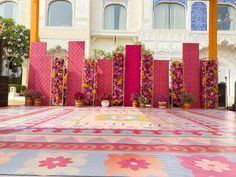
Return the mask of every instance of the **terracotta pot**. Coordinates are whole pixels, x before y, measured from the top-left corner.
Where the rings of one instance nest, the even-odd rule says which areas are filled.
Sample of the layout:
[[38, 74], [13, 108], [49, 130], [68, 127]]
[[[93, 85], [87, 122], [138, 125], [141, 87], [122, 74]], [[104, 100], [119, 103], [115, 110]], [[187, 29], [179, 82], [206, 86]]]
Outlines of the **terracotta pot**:
[[140, 103], [140, 107], [143, 108], [147, 107], [146, 106], [146, 104]]
[[191, 104], [189, 103], [184, 103], [183, 106], [184, 109], [190, 109], [191, 108]]
[[167, 108], [167, 102], [158, 102], [158, 107], [162, 109]]
[[138, 107], [138, 101], [136, 100], [132, 100], [132, 107]]
[[78, 107], [83, 107], [84, 105], [84, 104], [83, 100], [75, 100], [75, 106]]
[[34, 100], [33, 101], [32, 97], [25, 97], [25, 106], [33, 106]]
[[110, 101], [108, 100], [102, 100], [101, 103], [102, 107], [109, 107], [110, 103]]
[[38, 99], [34, 99], [34, 106], [41, 106], [42, 100], [41, 98], [36, 98]]

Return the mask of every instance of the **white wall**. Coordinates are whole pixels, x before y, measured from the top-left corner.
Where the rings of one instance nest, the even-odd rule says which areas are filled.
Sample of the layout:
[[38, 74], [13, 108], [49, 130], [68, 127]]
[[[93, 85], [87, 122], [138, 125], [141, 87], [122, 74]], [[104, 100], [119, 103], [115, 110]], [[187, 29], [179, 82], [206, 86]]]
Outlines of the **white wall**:
[[[91, 43], [90, 54], [92, 55], [93, 48], [94, 49], [102, 49], [108, 52], [109, 51], [113, 51], [118, 45], [133, 44], [137, 41], [138, 31], [140, 30], [141, 26], [142, 7], [141, 5], [142, 1], [140, 0], [91, 0], [91, 4], [90, 15], [91, 19], [90, 24], [91, 30], [90, 28], [91, 34]], [[109, 4], [117, 4], [117, 3], [125, 6], [127, 10], [127, 29], [125, 30], [105, 30], [104, 27], [104, 7]]]
[[65, 48], [68, 48], [68, 41], [72, 41], [77, 40], [86, 41], [86, 54], [90, 53], [89, 52], [90, 36], [90, 1], [88, 0], [69, 0], [72, 4], [73, 17], [72, 22], [72, 26], [70, 27], [50, 27], [46, 25], [47, 23], [47, 17], [48, 7], [49, 3], [53, 0], [44, 0], [40, 2], [39, 27], [39, 35], [40, 41], [43, 41], [48, 42], [48, 48], [56, 47], [56, 45], [60, 45]]

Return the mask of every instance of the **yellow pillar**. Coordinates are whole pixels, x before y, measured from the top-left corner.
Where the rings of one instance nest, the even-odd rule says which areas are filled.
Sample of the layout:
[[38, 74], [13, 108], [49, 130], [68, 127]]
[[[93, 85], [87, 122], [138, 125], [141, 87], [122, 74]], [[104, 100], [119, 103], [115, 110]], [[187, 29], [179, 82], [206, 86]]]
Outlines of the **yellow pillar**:
[[31, 0], [31, 22], [30, 37], [30, 42], [37, 42], [38, 40], [38, 36], [39, 20], [39, 0]]
[[210, 60], [217, 60], [217, 0], [209, 0], [210, 5], [209, 16], [209, 56], [208, 56]]

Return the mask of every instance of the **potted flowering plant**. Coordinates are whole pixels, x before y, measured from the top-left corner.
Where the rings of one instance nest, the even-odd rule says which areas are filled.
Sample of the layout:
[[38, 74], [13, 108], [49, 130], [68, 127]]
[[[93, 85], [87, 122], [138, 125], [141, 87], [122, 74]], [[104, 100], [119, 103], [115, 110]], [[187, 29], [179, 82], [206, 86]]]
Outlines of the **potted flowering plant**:
[[42, 96], [40, 92], [35, 92], [33, 96], [32, 97], [34, 101], [34, 106], [41, 106], [43, 96]]
[[83, 107], [84, 103], [85, 96], [84, 93], [80, 92], [77, 92], [74, 96], [75, 106], [78, 107]]
[[131, 95], [132, 107], [138, 107], [138, 100], [140, 96], [138, 93], [132, 93]]
[[111, 96], [109, 94], [103, 93], [101, 96], [101, 101], [102, 99], [101, 103], [102, 107], [109, 107], [110, 105]]
[[34, 100], [33, 101], [34, 91], [32, 90], [26, 90], [24, 91], [25, 101], [25, 106], [33, 106]]
[[144, 96], [141, 95], [138, 100], [141, 108], [145, 108], [146, 106], [147, 103], [148, 105], [148, 99]]
[[184, 109], [189, 109], [190, 108], [192, 104], [196, 99], [191, 93], [182, 93], [180, 97], [180, 100], [182, 105]]
[[21, 86], [20, 91], [20, 96], [24, 96], [24, 91], [26, 90], [26, 86], [22, 85], [24, 86]]
[[162, 109], [167, 108], [168, 104], [168, 98], [166, 98], [162, 96], [161, 96], [157, 99], [158, 103], [158, 107]]

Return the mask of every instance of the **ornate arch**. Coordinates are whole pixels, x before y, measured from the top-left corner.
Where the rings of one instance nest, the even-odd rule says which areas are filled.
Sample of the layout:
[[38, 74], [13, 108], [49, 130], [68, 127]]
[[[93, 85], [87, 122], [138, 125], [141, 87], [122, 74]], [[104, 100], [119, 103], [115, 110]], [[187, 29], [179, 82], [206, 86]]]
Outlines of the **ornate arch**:
[[188, 0], [153, 0], [153, 8], [154, 10], [157, 4], [158, 6], [158, 4], [166, 2], [167, 3], [177, 3], [182, 4], [186, 9], [187, 7]]
[[201, 2], [194, 2], [191, 7], [191, 29], [194, 31], [206, 31], [207, 29], [207, 5], [205, 3]]
[[71, 3], [72, 7], [72, 14], [74, 12], [75, 2], [75, 0], [47, 0], [46, 9], [47, 14], [48, 13], [49, 7], [51, 3], [58, 1], [65, 1]]
[[[222, 42], [218, 44], [218, 53], [219, 63], [220, 65], [224, 65], [224, 60], [226, 60], [230, 62], [235, 64], [236, 67], [236, 44], [231, 44], [229, 41], [225, 40], [223, 41]], [[207, 58], [208, 54], [208, 46], [201, 48], [200, 51], [200, 58]]]
[[118, 4], [124, 6], [127, 10], [128, 4], [128, 0], [103, 0], [103, 8], [105, 8], [107, 6], [114, 4]]
[[20, 0], [0, 0], [0, 5], [2, 3], [9, 2], [13, 2], [19, 4]]
[[236, 1], [234, 0], [218, 0], [218, 3], [221, 4], [227, 4], [231, 5], [235, 7], [236, 5]]

